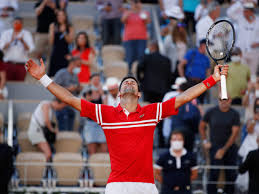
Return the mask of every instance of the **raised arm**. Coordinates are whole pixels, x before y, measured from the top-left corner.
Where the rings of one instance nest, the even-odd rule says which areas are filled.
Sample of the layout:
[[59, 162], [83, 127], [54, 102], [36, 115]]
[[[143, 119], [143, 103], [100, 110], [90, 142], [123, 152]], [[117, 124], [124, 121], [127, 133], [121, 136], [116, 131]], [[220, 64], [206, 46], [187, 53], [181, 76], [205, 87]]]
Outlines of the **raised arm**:
[[[190, 88], [176, 97], [175, 104], [175, 109], [177, 109], [184, 104], [196, 98], [206, 91], [206, 90], [212, 86], [211, 84], [215, 84], [215, 82], [221, 81], [220, 80], [220, 75], [226, 75], [227, 77], [228, 70], [228, 66], [226, 65], [218, 65], [214, 67], [214, 71], [213, 75], [209, 78], [198, 84]], [[221, 67], [221, 71], [220, 73], [220, 69]], [[207, 86], [204, 85], [206, 84]], [[212, 81], [213, 83], [211, 83]]]
[[71, 106], [79, 111], [81, 111], [81, 99], [74, 96], [66, 89], [57, 84], [49, 79], [46, 75], [45, 70], [45, 66], [42, 59], [40, 59], [41, 66], [40, 64], [40, 66], [36, 64], [33, 60], [30, 59], [26, 64], [27, 71], [29, 72], [31, 76], [38, 80], [40, 80], [42, 81], [43, 76], [47, 78], [46, 81], [50, 83], [47, 87], [48, 90], [61, 101]]

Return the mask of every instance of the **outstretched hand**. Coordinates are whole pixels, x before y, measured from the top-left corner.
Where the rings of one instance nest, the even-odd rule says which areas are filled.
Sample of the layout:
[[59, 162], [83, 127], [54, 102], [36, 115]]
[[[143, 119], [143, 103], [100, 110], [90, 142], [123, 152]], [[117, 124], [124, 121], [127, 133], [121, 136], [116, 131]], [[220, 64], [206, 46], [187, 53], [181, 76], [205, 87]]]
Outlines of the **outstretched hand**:
[[41, 65], [40, 66], [37, 64], [31, 59], [29, 59], [25, 65], [26, 70], [30, 73], [31, 76], [38, 80], [42, 79], [41, 78], [45, 73], [45, 66], [43, 61], [41, 57], [40, 62]]
[[216, 65], [214, 68], [214, 70], [213, 75], [212, 75], [215, 81], [217, 82], [221, 80], [221, 75], [225, 75], [227, 78], [229, 66], [227, 65]]

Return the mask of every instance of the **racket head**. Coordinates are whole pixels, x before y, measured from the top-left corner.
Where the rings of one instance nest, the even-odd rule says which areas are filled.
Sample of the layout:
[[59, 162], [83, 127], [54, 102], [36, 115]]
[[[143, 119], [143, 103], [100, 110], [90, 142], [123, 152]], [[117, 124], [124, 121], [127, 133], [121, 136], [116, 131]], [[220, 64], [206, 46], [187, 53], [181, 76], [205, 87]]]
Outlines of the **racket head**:
[[206, 49], [209, 55], [215, 62], [226, 59], [228, 58], [234, 46], [235, 40], [235, 31], [233, 25], [230, 21], [226, 20], [219, 20], [212, 24], [212, 25], [209, 29], [206, 35]]

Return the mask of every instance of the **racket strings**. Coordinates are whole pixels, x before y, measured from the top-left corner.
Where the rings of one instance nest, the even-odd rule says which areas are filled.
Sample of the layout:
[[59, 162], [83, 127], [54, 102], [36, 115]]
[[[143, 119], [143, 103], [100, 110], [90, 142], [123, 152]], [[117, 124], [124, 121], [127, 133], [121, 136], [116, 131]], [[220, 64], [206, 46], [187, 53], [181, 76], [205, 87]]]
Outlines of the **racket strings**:
[[229, 52], [232, 47], [233, 42], [234, 38], [234, 35], [232, 27], [228, 22], [221, 22], [217, 24], [210, 30], [209, 34], [209, 43], [208, 48], [210, 53], [212, 57], [218, 60], [221, 59], [225, 58], [226, 56]]

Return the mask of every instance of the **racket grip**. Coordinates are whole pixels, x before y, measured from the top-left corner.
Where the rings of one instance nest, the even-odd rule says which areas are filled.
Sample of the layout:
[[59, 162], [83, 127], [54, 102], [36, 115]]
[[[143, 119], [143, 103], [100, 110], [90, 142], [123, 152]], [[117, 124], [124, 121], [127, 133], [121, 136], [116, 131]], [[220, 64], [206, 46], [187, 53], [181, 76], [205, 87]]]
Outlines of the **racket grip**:
[[221, 99], [224, 100], [228, 99], [227, 93], [226, 80], [226, 76], [225, 75], [221, 75]]

